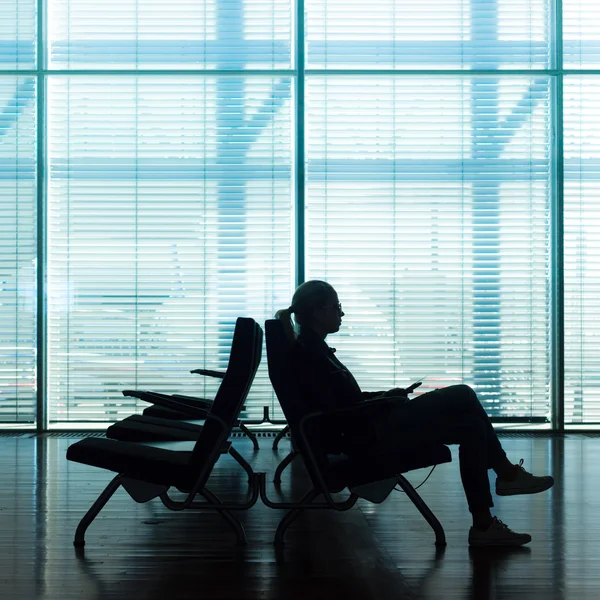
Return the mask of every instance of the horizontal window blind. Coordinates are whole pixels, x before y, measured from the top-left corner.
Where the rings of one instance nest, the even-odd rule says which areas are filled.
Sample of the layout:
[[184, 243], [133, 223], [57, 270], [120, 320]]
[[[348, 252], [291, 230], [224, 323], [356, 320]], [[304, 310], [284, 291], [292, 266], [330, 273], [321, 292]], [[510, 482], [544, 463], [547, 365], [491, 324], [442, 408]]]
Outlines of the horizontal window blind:
[[[597, 337], [600, 223], [595, 204], [600, 180], [597, 107], [600, 102], [600, 11], [593, 0], [379, 0], [375, 3], [305, 0], [303, 18], [306, 74], [294, 72], [298, 6], [290, 0], [109, 0], [99, 3], [76, 0], [3, 0], [0, 4], [0, 425], [35, 423], [37, 350], [46, 350], [49, 423], [111, 422], [143, 407], [119, 394], [122, 388], [135, 387], [213, 396], [218, 383], [186, 373], [194, 367], [225, 368], [235, 317], [246, 314], [262, 321], [289, 302], [295, 278], [293, 248], [298, 234], [305, 249], [306, 277], [325, 277], [337, 287], [347, 315], [340, 334], [330, 340], [365, 389], [382, 389], [427, 376], [422, 391], [462, 381], [473, 385], [493, 417], [548, 419], [550, 412], [550, 320], [550, 204], [562, 175], [553, 162], [556, 111], [564, 109], [565, 423], [600, 424]], [[305, 230], [295, 232], [295, 78], [304, 92], [305, 139], [300, 142], [306, 169]], [[48, 219], [46, 268], [47, 306], [37, 307], [37, 199], [44, 199]], [[260, 418], [264, 404], [281, 416], [262, 364], [245, 416]], [[38, 148], [44, 148], [46, 178], [37, 190]], [[37, 124], [36, 103], [41, 83], [45, 90], [43, 127]], [[37, 340], [37, 311], [47, 314], [47, 339]], [[44, 23], [44, 44], [39, 58], [37, 28]], [[562, 24], [562, 44], [553, 38], [557, 22]], [[564, 95], [554, 94], [564, 69]]]
[[346, 314], [340, 335], [330, 340], [365, 390], [388, 389], [427, 376], [421, 391], [461, 382], [472, 385], [492, 417], [549, 418], [549, 366], [548, 215], [550, 191], [550, 80], [546, 77], [470, 77], [312, 76], [307, 79], [307, 187], [306, 210], [307, 278], [325, 278], [337, 288]]
[[51, 68], [100, 69], [192, 69], [196, 68], [217, 69], [260, 69], [289, 68], [291, 61], [291, 0], [173, 0], [166, 2], [159, 0], [109, 0], [99, 3], [91, 3], [87, 0], [49, 0], [48, 23], [49, 64]]
[[564, 218], [565, 337], [565, 419], [567, 423], [596, 423], [600, 421], [600, 206], [598, 199], [600, 192], [600, 76], [567, 76], [564, 85], [564, 139], [565, 183]]
[[595, 69], [600, 68], [600, 8], [596, 0], [562, 0], [563, 20], [563, 59], [565, 68], [574, 69], [578, 68]]
[[[112, 421], [144, 407], [119, 393], [124, 387], [213, 396], [218, 383], [188, 373], [198, 367], [220, 370], [226, 368], [235, 318], [249, 315], [261, 322], [288, 303], [293, 280], [291, 253], [292, 202], [291, 147], [291, 78], [147, 76], [55, 76], [48, 79], [49, 241], [48, 278], [48, 388], [51, 422]], [[275, 404], [264, 361], [248, 402], [250, 417], [262, 417], [262, 406]]]
[[417, 2], [402, 0], [378, 0], [375, 4], [354, 0], [306, 0], [306, 38], [307, 68], [414, 69], [516, 69], [545, 68], [549, 65], [550, 47], [551, 1], [547, 0], [423, 0]]
[[30, 69], [35, 68], [36, 50], [37, 0], [1, 0], [0, 5], [0, 70], [15, 69]]
[[35, 80], [29, 77], [0, 76], [0, 423], [26, 424], [35, 422], [36, 388], [36, 199], [36, 141]]

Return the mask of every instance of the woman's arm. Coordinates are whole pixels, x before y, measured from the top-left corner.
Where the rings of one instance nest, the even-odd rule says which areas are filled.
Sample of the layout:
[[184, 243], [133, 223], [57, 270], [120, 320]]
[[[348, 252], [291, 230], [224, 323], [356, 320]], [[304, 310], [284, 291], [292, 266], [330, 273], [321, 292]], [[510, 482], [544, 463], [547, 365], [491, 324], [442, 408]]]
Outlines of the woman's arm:
[[372, 392], [362, 392], [363, 400], [372, 400], [378, 398], [401, 397], [408, 397], [408, 392], [403, 388], [395, 388], [388, 390], [384, 391]]
[[419, 381], [414, 383], [407, 388], [394, 388], [386, 391], [372, 392], [362, 392], [363, 400], [369, 400], [377, 398], [399, 397], [403, 397], [407, 398], [409, 394], [413, 392], [416, 388], [420, 386], [422, 382]]

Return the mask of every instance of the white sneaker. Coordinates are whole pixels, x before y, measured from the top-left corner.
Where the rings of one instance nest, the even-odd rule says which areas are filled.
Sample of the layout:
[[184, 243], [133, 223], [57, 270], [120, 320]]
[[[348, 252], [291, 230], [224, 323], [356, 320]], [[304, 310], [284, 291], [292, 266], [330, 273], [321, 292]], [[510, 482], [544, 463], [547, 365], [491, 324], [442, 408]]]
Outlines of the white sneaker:
[[493, 516], [492, 523], [487, 530], [482, 531], [471, 527], [469, 533], [468, 541], [470, 546], [475, 546], [479, 547], [488, 546], [505, 546], [520, 546], [530, 542], [532, 537], [529, 534], [517, 533], [513, 531], [505, 524], [497, 518]]
[[523, 459], [519, 462], [517, 475], [514, 480], [509, 481], [498, 478], [496, 480], [496, 494], [500, 496], [506, 496], [522, 494], [532, 494], [542, 492], [550, 488], [554, 485], [554, 479], [550, 476], [535, 476], [528, 472], [522, 467]]

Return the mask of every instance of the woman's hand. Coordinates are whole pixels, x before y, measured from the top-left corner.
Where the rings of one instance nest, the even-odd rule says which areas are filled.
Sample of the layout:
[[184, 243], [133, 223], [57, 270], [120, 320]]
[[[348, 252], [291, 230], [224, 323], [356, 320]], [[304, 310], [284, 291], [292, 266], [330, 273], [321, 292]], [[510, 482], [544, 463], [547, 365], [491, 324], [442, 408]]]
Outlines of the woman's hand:
[[422, 381], [418, 381], [410, 385], [406, 390], [407, 393], [411, 393], [422, 384]]
[[394, 388], [389, 390], [385, 392], [384, 396], [387, 397], [399, 396], [406, 397], [423, 383], [419, 381], [410, 385], [408, 388]]
[[396, 396], [401, 397], [407, 397], [408, 393], [410, 393], [407, 389], [401, 388], [394, 388], [387, 391], [382, 395], [385, 397], [392, 397]]

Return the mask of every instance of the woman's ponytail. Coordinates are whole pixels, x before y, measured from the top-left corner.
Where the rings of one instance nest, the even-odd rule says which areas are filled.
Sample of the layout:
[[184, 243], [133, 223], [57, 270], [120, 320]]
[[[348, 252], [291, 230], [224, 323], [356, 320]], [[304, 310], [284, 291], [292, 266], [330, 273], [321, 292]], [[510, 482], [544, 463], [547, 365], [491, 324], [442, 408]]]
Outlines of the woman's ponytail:
[[292, 320], [292, 307], [289, 308], [278, 310], [274, 317], [281, 321], [284, 331], [290, 345], [293, 345], [296, 341], [297, 336], [294, 327]]

